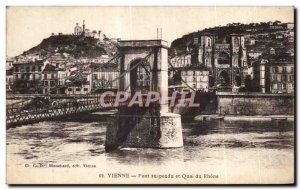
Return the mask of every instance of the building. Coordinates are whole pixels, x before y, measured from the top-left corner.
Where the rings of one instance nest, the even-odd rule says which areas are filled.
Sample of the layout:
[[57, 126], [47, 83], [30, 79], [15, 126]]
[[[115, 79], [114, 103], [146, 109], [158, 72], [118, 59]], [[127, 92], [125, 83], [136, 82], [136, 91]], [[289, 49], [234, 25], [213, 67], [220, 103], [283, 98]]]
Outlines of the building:
[[169, 60], [171, 61], [173, 67], [176, 68], [186, 67], [191, 66], [191, 54], [189, 53], [184, 53], [186, 54], [177, 55]]
[[281, 25], [273, 25], [269, 26], [271, 28], [269, 29], [281, 30], [285, 28]]
[[266, 93], [266, 86], [267, 86], [266, 84], [268, 83], [266, 79], [267, 76], [269, 76], [269, 73], [266, 72], [266, 65], [268, 62], [267, 60], [263, 59], [262, 59], [259, 66], [259, 86], [262, 93]]
[[96, 93], [99, 92], [107, 90], [117, 90], [119, 87], [119, 79], [118, 81], [119, 73], [119, 69], [117, 64], [94, 63], [91, 64], [92, 80], [92, 84], [91, 82], [92, 87], [92, 91]]
[[82, 26], [81, 28], [77, 22], [76, 25], [74, 28], [74, 35], [78, 36], [81, 35], [82, 35], [82, 30], [83, 32]]
[[284, 37], [285, 36], [281, 33], [279, 33], [275, 35], [275, 38], [278, 39], [283, 39]]
[[14, 90], [15, 92], [24, 93], [42, 93], [42, 89], [40, 84], [42, 71], [44, 67], [45, 62], [42, 60], [36, 60], [38, 61], [18, 62], [13, 63], [14, 71], [13, 69]]
[[65, 94], [73, 96], [76, 95], [82, 95], [87, 94], [91, 92], [91, 82], [92, 78], [91, 75], [91, 71], [89, 68], [85, 67], [82, 65], [78, 65], [75, 67], [71, 68], [65, 72], [65, 76], [66, 78], [64, 86], [65, 86], [66, 90]]
[[276, 52], [274, 48], [272, 47], [271, 46], [269, 54], [274, 55], [276, 54]]
[[294, 63], [291, 61], [279, 61], [281, 62], [274, 61], [270, 61], [269, 65], [270, 79], [270, 92], [273, 93], [294, 93], [294, 86], [295, 82], [294, 73]]
[[255, 45], [256, 40], [254, 38], [250, 38], [249, 42], [250, 41], [249, 45], [250, 44], [251, 45]]
[[6, 70], [6, 92], [12, 92], [14, 82], [13, 79], [13, 68], [12, 68], [8, 70]]
[[12, 58], [7, 58], [6, 61], [6, 70], [11, 70], [9, 69], [13, 68], [14, 59]]
[[251, 50], [247, 52], [248, 60], [251, 59], [257, 59], [261, 57], [262, 56], [262, 52], [260, 51]]
[[90, 60], [93, 64], [105, 63], [109, 61], [109, 60], [113, 58], [107, 55], [101, 55], [101, 56], [93, 58]]
[[269, 89], [265, 87], [268, 86], [268, 80], [266, 80], [268, 75], [266, 71], [267, 71], [266, 68], [267, 60], [263, 59], [250, 59], [249, 61], [250, 65], [249, 63], [248, 73], [246, 75], [245, 81], [245, 85], [246, 91], [251, 92], [268, 92], [269, 90]]
[[194, 54], [197, 54], [198, 60], [198, 64], [209, 68], [213, 75], [211, 79], [214, 81], [214, 84], [210, 83], [220, 91], [231, 91], [232, 87], [235, 86], [239, 87], [244, 86], [244, 70], [248, 70], [247, 59], [245, 44], [245, 40], [243, 35], [233, 34], [229, 36], [221, 37], [210, 34], [203, 34], [200, 38], [200, 43], [197, 44], [195, 49], [199, 51]]
[[289, 22], [285, 24], [286, 29], [290, 30], [294, 30], [294, 23]]
[[13, 67], [14, 59], [12, 58], [7, 58], [6, 61], [6, 92], [11, 92], [13, 87]]
[[99, 39], [100, 42], [102, 42], [105, 35], [101, 33], [101, 30], [100, 30], [97, 32], [96, 30], [92, 30], [92, 31], [89, 29], [85, 27], [85, 20], [83, 20], [83, 22], [82, 26], [79, 26], [79, 25], [77, 22], [74, 28], [74, 32], [73, 34], [77, 36], [94, 37], [92, 38]]
[[65, 86], [64, 88], [65, 80], [65, 74], [64, 70], [57, 68], [54, 66], [50, 64], [47, 64], [44, 68], [42, 72], [42, 79], [41, 81], [43, 89], [43, 94], [65, 94]]
[[198, 91], [208, 92], [209, 90], [209, 71], [207, 70], [202, 69], [198, 67], [184, 67], [180, 69], [180, 73], [181, 77], [185, 82], [180, 81], [181, 85], [185, 88], [183, 89], [191, 91], [193, 90], [189, 88], [193, 88], [195, 91], [200, 90]]
[[[205, 76], [209, 78], [207, 82], [209, 86], [206, 88], [211, 90], [216, 89], [219, 91], [232, 91], [233, 86], [236, 90], [244, 86], [245, 78], [248, 72], [248, 67], [247, 54], [245, 46], [245, 39], [243, 35], [235, 34], [228, 36], [224, 36], [222, 37], [211, 34], [203, 34], [199, 37], [194, 37], [194, 41], [190, 48], [188, 46], [189, 51], [185, 54], [178, 55], [177, 56], [175, 52], [175, 57], [171, 58], [170, 60], [174, 68], [181, 70], [185, 67], [191, 67], [201, 68], [200, 72], [201, 71], [208, 71], [200, 74]], [[173, 72], [169, 73], [169, 79], [172, 83], [172, 78], [176, 81], [176, 77]], [[199, 88], [197, 84], [195, 88]], [[173, 69], [169, 67], [169, 70]], [[173, 83], [175, 85], [176, 82]]]

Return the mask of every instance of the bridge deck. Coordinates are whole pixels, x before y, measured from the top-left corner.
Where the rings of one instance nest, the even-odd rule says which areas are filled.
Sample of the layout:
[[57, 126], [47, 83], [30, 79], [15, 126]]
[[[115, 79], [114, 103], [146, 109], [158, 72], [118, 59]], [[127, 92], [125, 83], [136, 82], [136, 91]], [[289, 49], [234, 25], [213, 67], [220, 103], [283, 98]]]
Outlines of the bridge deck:
[[113, 109], [114, 97], [105, 99], [105, 103], [112, 106], [104, 107], [99, 103], [99, 98], [95, 98], [93, 99], [89, 98], [78, 101], [80, 102], [73, 101], [65, 102], [61, 102], [53, 106], [49, 106], [45, 108], [36, 108], [24, 109], [25, 105], [21, 104], [7, 106], [6, 112], [6, 116], [7, 128], [20, 125], [38, 122], [44, 120], [52, 118], [61, 117], [75, 114], [102, 111]]

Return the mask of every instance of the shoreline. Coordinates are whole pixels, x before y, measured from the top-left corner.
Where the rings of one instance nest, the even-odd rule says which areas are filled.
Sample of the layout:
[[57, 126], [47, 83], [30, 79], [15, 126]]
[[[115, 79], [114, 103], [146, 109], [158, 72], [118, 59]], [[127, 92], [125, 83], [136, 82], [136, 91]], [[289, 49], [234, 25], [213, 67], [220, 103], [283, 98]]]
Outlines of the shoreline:
[[194, 117], [194, 120], [197, 121], [207, 121], [216, 120], [233, 121], [294, 121], [294, 115], [270, 115], [266, 116], [262, 115], [219, 115], [216, 114], [212, 115], [198, 115]]

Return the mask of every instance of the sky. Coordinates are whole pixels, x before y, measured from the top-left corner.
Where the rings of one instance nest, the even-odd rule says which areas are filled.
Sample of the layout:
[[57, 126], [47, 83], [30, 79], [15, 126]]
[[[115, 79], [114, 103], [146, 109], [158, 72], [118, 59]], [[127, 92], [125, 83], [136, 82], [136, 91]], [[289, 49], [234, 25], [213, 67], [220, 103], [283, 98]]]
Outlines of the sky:
[[7, 7], [6, 14], [6, 46], [7, 48], [6, 55], [10, 57], [18, 55], [27, 50], [39, 44], [43, 39], [49, 37], [52, 33], [56, 33], [72, 34], [77, 21], [81, 26], [84, 19], [87, 28], [93, 30], [100, 30], [110, 38], [120, 38], [123, 40], [136, 40], [157, 39], [157, 28], [162, 28], [162, 39], [166, 40], [170, 46], [172, 41], [186, 34], [206, 28], [222, 25], [223, 26], [229, 23], [238, 22], [242, 23], [265, 22], [279, 20], [283, 22], [294, 22], [294, 12], [293, 7], [128, 7], [57, 7], [21, 7]]

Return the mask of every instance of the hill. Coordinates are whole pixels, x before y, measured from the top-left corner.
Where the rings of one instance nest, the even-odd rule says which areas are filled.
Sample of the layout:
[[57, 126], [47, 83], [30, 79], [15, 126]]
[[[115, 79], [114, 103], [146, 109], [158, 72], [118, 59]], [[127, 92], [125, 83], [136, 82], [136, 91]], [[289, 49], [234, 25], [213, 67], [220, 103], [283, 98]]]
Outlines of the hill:
[[99, 43], [99, 40], [92, 37], [88, 37], [71, 35], [53, 35], [48, 38], [44, 39], [40, 44], [24, 52], [22, 55], [25, 56], [29, 54], [40, 54], [44, 57], [49, 57], [56, 53], [68, 53], [75, 58], [84, 57], [94, 58], [105, 54], [109, 55], [116, 51], [116, 44], [112, 42], [111, 43], [107, 37], [103, 43]]
[[249, 39], [250, 38], [257, 38], [258, 34], [266, 33], [270, 34], [285, 31], [287, 23], [282, 23], [279, 21], [274, 21], [276, 22], [271, 22], [265, 23], [267, 22], [245, 24], [237, 23], [235, 23], [229, 24], [225, 26], [219, 26], [211, 28], [208, 28], [187, 34], [173, 41], [171, 44], [169, 55], [173, 58], [175, 51], [175, 49], [178, 54], [186, 52], [187, 48], [191, 45], [195, 37], [198, 37], [204, 34], [208, 33], [217, 36], [215, 37], [220, 39], [226, 37], [227, 37], [231, 34], [240, 34], [247, 35]]

